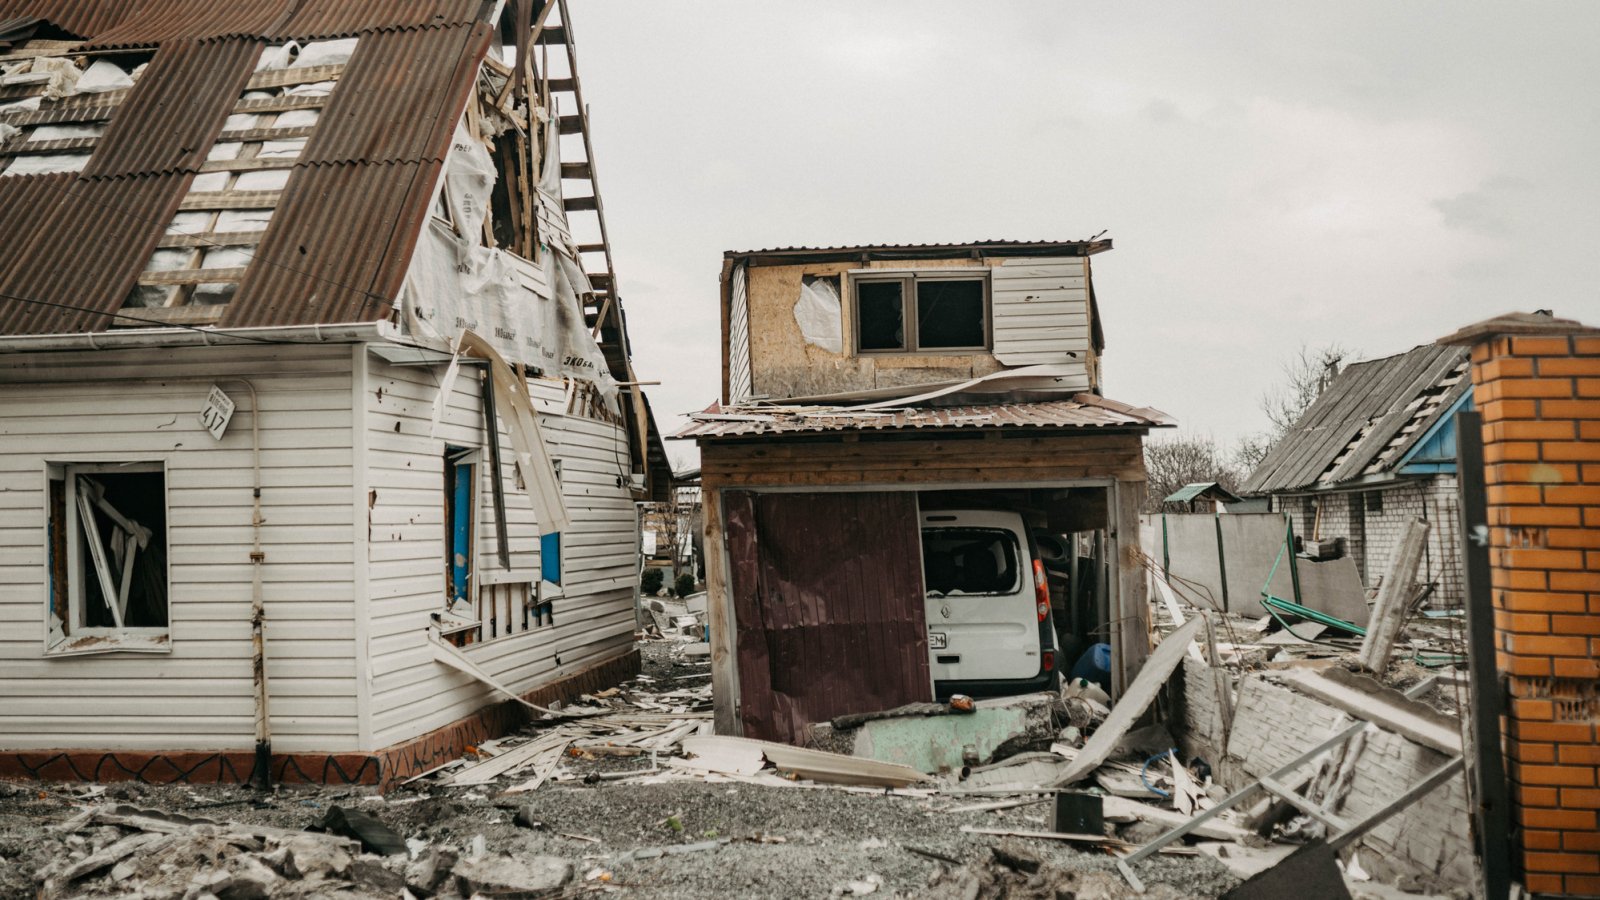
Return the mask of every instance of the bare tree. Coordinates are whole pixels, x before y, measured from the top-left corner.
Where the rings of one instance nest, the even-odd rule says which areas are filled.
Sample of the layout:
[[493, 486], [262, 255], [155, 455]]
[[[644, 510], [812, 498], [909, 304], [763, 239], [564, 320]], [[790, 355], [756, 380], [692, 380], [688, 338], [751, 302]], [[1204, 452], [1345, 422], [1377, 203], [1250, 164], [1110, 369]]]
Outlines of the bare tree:
[[1219, 450], [1213, 438], [1196, 436], [1149, 440], [1144, 444], [1148, 483], [1147, 511], [1160, 511], [1163, 499], [1187, 484], [1214, 481], [1230, 491], [1236, 490], [1239, 482], [1239, 473]]
[[1282, 365], [1285, 381], [1264, 393], [1261, 399], [1261, 408], [1267, 415], [1272, 426], [1271, 441], [1275, 442], [1286, 433], [1336, 376], [1353, 353], [1336, 343], [1313, 348], [1303, 343], [1295, 354]]
[[1241, 475], [1241, 480], [1245, 480], [1265, 458], [1274, 443], [1273, 435], [1266, 432], [1258, 432], [1239, 436], [1233, 449], [1231, 463]]

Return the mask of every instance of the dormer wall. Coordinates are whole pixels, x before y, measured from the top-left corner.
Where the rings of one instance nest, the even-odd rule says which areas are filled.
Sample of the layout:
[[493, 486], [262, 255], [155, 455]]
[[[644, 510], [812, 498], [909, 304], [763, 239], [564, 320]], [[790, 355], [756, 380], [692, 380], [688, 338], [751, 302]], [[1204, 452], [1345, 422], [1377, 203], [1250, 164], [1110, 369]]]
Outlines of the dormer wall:
[[1066, 389], [1100, 390], [1089, 261], [1087, 256], [968, 256], [931, 259], [869, 259], [771, 264], [731, 256], [723, 274], [725, 403], [752, 399], [783, 400], [966, 380], [1011, 368], [1045, 364], [1062, 367]]

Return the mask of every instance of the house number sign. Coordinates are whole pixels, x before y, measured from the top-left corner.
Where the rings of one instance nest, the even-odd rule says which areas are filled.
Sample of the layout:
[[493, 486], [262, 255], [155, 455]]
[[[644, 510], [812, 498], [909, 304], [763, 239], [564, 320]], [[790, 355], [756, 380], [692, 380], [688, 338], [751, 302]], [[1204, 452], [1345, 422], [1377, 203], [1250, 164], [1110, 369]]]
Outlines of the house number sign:
[[216, 385], [211, 385], [205, 404], [199, 416], [201, 423], [214, 439], [221, 440], [235, 410], [235, 402]]

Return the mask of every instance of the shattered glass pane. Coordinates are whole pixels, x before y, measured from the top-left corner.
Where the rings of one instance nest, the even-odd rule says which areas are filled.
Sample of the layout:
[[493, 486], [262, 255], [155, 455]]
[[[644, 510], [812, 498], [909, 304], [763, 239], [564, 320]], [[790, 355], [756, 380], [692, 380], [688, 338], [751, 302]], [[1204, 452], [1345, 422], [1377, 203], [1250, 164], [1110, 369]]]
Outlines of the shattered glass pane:
[[984, 282], [978, 278], [957, 280], [919, 280], [917, 284], [918, 346], [923, 349], [940, 348], [980, 348], [985, 346]]
[[903, 282], [897, 281], [861, 281], [856, 284], [858, 323], [858, 347], [862, 350], [892, 350], [905, 349]]

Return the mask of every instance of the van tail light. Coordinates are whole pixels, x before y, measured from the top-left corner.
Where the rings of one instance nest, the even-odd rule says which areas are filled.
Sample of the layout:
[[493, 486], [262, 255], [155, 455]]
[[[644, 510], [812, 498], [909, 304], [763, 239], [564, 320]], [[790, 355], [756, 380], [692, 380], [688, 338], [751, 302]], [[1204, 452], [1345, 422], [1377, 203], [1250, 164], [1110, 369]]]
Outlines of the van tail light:
[[1049, 588], [1044, 564], [1042, 560], [1034, 559], [1033, 565], [1038, 621], [1043, 622], [1048, 618], [1051, 606]]
[[1042, 652], [1042, 671], [1047, 673], [1054, 671], [1055, 665], [1055, 658], [1053, 650], [1047, 650]]

